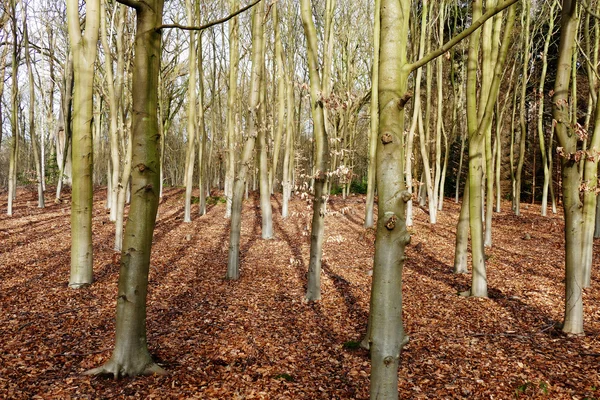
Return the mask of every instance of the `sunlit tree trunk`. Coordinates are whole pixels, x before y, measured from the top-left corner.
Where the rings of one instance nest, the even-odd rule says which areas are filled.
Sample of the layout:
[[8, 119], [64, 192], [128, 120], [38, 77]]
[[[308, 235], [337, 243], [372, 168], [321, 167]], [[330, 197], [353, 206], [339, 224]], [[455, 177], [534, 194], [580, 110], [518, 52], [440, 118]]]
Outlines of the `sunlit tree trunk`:
[[71, 213], [71, 272], [69, 282], [69, 287], [78, 288], [89, 284], [93, 281], [92, 220], [93, 192], [92, 172], [93, 158], [92, 144], [93, 98], [94, 65], [97, 53], [97, 46], [99, 33], [100, 7], [99, 0], [90, 0], [86, 2], [86, 14], [85, 33], [82, 34], [80, 26], [78, 0], [67, 0], [67, 17], [69, 36], [73, 53], [74, 93], [73, 101], [76, 106], [73, 111], [73, 144], [72, 153], [73, 175]]
[[409, 70], [405, 69], [407, 62], [407, 48], [410, 7], [410, 1], [381, 0], [381, 25], [379, 75], [379, 134], [377, 152], [377, 184], [379, 196], [377, 228], [370, 313], [371, 330], [369, 338], [372, 364], [370, 394], [371, 399], [398, 400], [398, 371], [400, 352], [409, 339], [404, 331], [402, 320], [402, 272], [404, 261], [404, 247], [411, 241], [405, 223], [405, 203], [412, 197], [405, 187], [403, 166], [404, 162], [403, 136], [404, 128], [404, 105], [406, 101], [401, 98], [405, 93]]
[[260, 113], [260, 90], [264, 61], [264, 34], [263, 17], [264, 9], [262, 2], [252, 10], [252, 53], [251, 57], [252, 63], [249, 100], [249, 119], [247, 127], [248, 136], [243, 148], [240, 167], [234, 183], [229, 247], [226, 279], [233, 280], [239, 279], [240, 273], [240, 241], [243, 197], [249, 168], [253, 164], [251, 160], [258, 132], [261, 128]]
[[[191, 201], [193, 186], [193, 176], [195, 160], [195, 146], [197, 123], [196, 103], [197, 99], [196, 76], [197, 69], [196, 56], [196, 31], [189, 31], [190, 38], [188, 58], [189, 73], [188, 82], [188, 102], [187, 125], [187, 145], [185, 175], [185, 183], [186, 189], [185, 193], [184, 222], [191, 223]], [[195, 21], [194, 16], [194, 9], [191, 0], [186, 0], [186, 7], [188, 18], [188, 25], [193, 26]]]
[[374, 5], [373, 52], [373, 61], [371, 75], [371, 88], [370, 119], [368, 165], [367, 190], [366, 203], [365, 228], [371, 228], [374, 224], [374, 206], [376, 171], [376, 155], [379, 119], [378, 79], [379, 67], [379, 51], [380, 29], [380, 4], [381, 0], [375, 0]]
[[160, 66], [161, 34], [155, 28], [161, 25], [163, 8], [163, 0], [122, 0], [120, 2], [137, 9], [137, 25], [133, 66], [133, 111], [132, 120], [133, 128], [131, 140], [135, 142], [133, 157], [134, 168], [132, 176], [132, 201], [125, 234], [124, 245], [125, 250], [122, 254], [117, 297], [115, 347], [109, 361], [102, 366], [87, 372], [87, 374], [111, 374], [116, 378], [124, 376], [146, 375], [165, 372], [152, 360], [147, 346], [146, 323], [146, 304], [149, 268], [152, 240], [159, 198], [159, 143], [157, 110], [158, 106], [158, 77]]
[[270, 193], [274, 192], [274, 183], [276, 179], [278, 165], [281, 145], [284, 127], [286, 123], [285, 119], [286, 99], [286, 88], [283, 53], [281, 40], [279, 10], [278, 3], [274, 2], [272, 7], [275, 42], [275, 48], [274, 53], [276, 73], [275, 74], [277, 85], [277, 97], [276, 95], [277, 122], [273, 146], [273, 153], [272, 164], [269, 173], [269, 179]]
[[[257, 148], [260, 197], [261, 221], [261, 235], [263, 239], [269, 239], [273, 238], [273, 233], [272, 210], [270, 198], [271, 192], [271, 186], [269, 178], [268, 147], [267, 149], [266, 102], [266, 86], [264, 81], [265, 71], [265, 53], [264, 32], [261, 32], [262, 40], [260, 49], [260, 59], [262, 71], [260, 74], [260, 80], [258, 83], [261, 90], [259, 104], [261, 114], [258, 119], [258, 131], [257, 140], [258, 144]], [[261, 24], [263, 22], [261, 16]]]
[[[234, 185], [235, 171], [235, 150], [236, 134], [235, 129], [237, 110], [236, 111], [237, 97], [237, 88], [239, 56], [239, 25], [238, 18], [236, 17], [229, 21], [229, 79], [227, 109], [227, 145], [225, 182], [226, 210], [226, 218], [230, 218], [231, 214]], [[239, 0], [229, 0], [231, 12], [237, 11]]]
[[306, 301], [315, 301], [321, 299], [321, 290], [320, 283], [322, 250], [326, 205], [326, 195], [325, 191], [329, 164], [328, 140], [325, 125], [324, 109], [322, 96], [323, 90], [323, 83], [319, 72], [318, 57], [318, 41], [316, 29], [312, 17], [311, 0], [301, 0], [300, 4], [302, 21], [306, 38], [310, 81], [310, 106], [313, 122], [313, 136], [315, 145], [314, 158], [314, 192], [310, 255], [306, 296]]
[[[198, 113], [199, 143], [198, 153], [199, 203], [199, 207], [198, 214], [202, 215], [206, 214], [206, 205], [207, 189], [209, 180], [207, 174], [207, 146], [206, 148], [207, 141], [206, 120], [204, 106], [204, 79], [202, 35], [200, 33], [198, 40], [197, 58], [198, 78], [199, 82]], [[197, 9], [197, 15], [200, 15], [199, 9]], [[197, 3], [197, 7], [199, 8], [199, 3]]]
[[11, 62], [12, 66], [11, 110], [11, 124], [12, 138], [9, 163], [7, 211], [7, 215], [13, 216], [13, 203], [16, 197], [17, 149], [19, 137], [18, 122], [18, 60], [17, 22], [16, 9], [16, 0], [10, 0], [11, 23], [13, 44], [12, 49], [12, 58]]
[[[35, 83], [34, 79], [31, 59], [26, 7], [23, 7], [23, 39], [25, 47], [25, 57], [28, 77], [30, 106], [29, 107], [29, 134], [32, 145], [34, 156], [34, 161], [36, 170], [38, 194], [38, 208], [44, 208], [45, 204], [44, 199], [44, 178], [42, 174], [41, 159], [36, 137], [35, 126], [36, 128], [34, 111], [35, 107]], [[43, 134], [42, 136], [42, 143], [43, 141]]]
[[556, 133], [562, 153], [561, 164], [563, 191], [563, 201], [565, 224], [565, 310], [563, 332], [577, 334], [583, 333], [582, 269], [581, 258], [582, 230], [583, 223], [582, 214], [582, 204], [580, 198], [580, 184], [578, 166], [576, 158], [578, 137], [573, 130], [569, 116], [569, 92], [572, 56], [575, 49], [576, 33], [578, 21], [576, 14], [576, 0], [563, 0], [562, 5], [559, 54], [553, 100], [553, 116]]
[[294, 115], [295, 111], [293, 77], [290, 72], [287, 87], [286, 106], [287, 106], [286, 129], [286, 139], [283, 166], [282, 188], [283, 192], [282, 205], [282, 217], [287, 219], [289, 211], [289, 202], [292, 190], [292, 175], [294, 162], [293, 157], [294, 135]]
[[[473, 115], [476, 105], [475, 95], [478, 53], [478, 39], [469, 43], [469, 55], [467, 76], [467, 91], [468, 111], [471, 121], [468, 120], [470, 141], [469, 142], [469, 222], [471, 235], [472, 269], [472, 285], [468, 294], [475, 297], [487, 297], [487, 278], [484, 252], [482, 210], [482, 188], [484, 140], [486, 133], [490, 131], [493, 114], [498, 95], [505, 60], [509, 45], [516, 12], [513, 5], [509, 10], [504, 30], [504, 34], [498, 54], [487, 100], [485, 105], [481, 104], [480, 107], [484, 107], [481, 121], [474, 120]], [[480, 2], [473, 2], [474, 10], [473, 18], [478, 20], [480, 13]]]
[[[116, 221], [117, 215], [117, 203], [120, 172], [119, 141], [119, 125], [120, 99], [117, 98], [116, 88], [120, 84], [114, 78], [112, 57], [109, 44], [108, 31], [106, 21], [107, 17], [105, 7], [106, 1], [103, 0], [101, 14], [101, 40], [103, 51], [107, 58], [105, 65], [105, 70], [107, 82], [107, 87], [109, 107], [109, 131], [110, 153], [110, 190], [109, 195], [110, 205], [110, 221]], [[117, 41], [122, 37], [122, 31], [123, 27], [122, 20], [119, 16], [117, 30], [120, 34]], [[119, 5], [114, 6], [119, 8], [118, 13], [122, 12]], [[122, 74], [117, 67], [117, 75]], [[121, 94], [121, 89], [118, 94]]]

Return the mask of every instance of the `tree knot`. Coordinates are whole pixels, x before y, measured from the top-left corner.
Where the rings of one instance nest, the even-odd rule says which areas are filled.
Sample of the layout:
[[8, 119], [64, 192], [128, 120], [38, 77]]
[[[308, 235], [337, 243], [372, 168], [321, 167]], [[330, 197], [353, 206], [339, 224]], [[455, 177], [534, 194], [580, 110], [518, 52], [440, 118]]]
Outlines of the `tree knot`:
[[393, 142], [393, 137], [391, 133], [387, 132], [381, 136], [381, 140], [382, 144], [386, 145]]
[[397, 217], [395, 214], [391, 213], [386, 213], [386, 220], [387, 218], [385, 225], [388, 230], [392, 230], [394, 229], [396, 225]]

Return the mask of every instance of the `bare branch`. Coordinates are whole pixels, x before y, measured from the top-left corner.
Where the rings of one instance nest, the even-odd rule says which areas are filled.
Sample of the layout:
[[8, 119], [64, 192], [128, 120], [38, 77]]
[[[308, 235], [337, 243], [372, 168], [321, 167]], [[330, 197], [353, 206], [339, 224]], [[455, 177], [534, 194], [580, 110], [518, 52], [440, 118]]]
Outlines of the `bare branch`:
[[[202, 31], [213, 26], [226, 22], [256, 5], [263, 0], [255, 0], [255, 1], [233, 13], [225, 17], [208, 23], [200, 26], [186, 26], [178, 24], [165, 24], [155, 28], [158, 31], [162, 29], [169, 28], [176, 28], [184, 30], [197, 31]], [[123, 0], [116, 0], [121, 1]]]
[[442, 55], [470, 35], [484, 24], [487, 20], [520, 0], [506, 0], [502, 3], [486, 11], [478, 20], [473, 22], [471, 26], [460, 33], [439, 48], [427, 54], [417, 61], [411, 64], [408, 64], [405, 68], [410, 72], [411, 72], [425, 65], [429, 62]]

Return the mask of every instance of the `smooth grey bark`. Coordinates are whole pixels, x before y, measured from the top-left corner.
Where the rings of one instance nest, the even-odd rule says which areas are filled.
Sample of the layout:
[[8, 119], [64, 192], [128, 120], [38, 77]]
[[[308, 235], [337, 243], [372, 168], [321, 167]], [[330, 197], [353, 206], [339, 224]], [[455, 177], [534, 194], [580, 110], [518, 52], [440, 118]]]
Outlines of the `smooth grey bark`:
[[406, 87], [409, 70], [405, 68], [407, 63], [406, 59], [410, 5], [410, 1], [381, 0], [381, 24], [379, 78], [379, 137], [377, 149], [377, 184], [379, 196], [378, 213], [370, 313], [371, 330], [369, 339], [372, 363], [370, 393], [371, 399], [398, 400], [398, 371], [400, 352], [402, 348], [408, 341], [408, 337], [405, 333], [402, 320], [402, 273], [404, 261], [404, 247], [411, 241], [405, 225], [405, 203], [412, 197], [405, 187], [403, 166], [404, 160], [403, 138], [404, 126], [404, 111]]
[[569, 115], [569, 93], [572, 55], [575, 49], [576, 33], [578, 23], [575, 0], [563, 0], [560, 27], [559, 55], [552, 107], [555, 130], [561, 149], [561, 171], [563, 183], [563, 203], [565, 223], [565, 310], [563, 328], [564, 333], [579, 334], [583, 333], [583, 301], [582, 297], [583, 277], [581, 259], [581, 248], [583, 220], [582, 215], [582, 205], [580, 197], [580, 178], [576, 157], [578, 136], [574, 134]]
[[375, 0], [374, 5], [373, 58], [371, 77], [371, 85], [370, 122], [369, 139], [368, 168], [367, 187], [366, 206], [366, 211], [364, 227], [369, 228], [373, 227], [374, 223], [374, 204], [376, 176], [376, 157], [379, 117], [378, 78], [379, 69], [378, 64], [379, 64], [380, 38], [380, 0]]
[[283, 165], [283, 169], [282, 188], [283, 192], [282, 201], [282, 217], [287, 219], [289, 212], [289, 202], [292, 190], [292, 178], [294, 161], [292, 157], [294, 141], [294, 115], [295, 111], [294, 98], [294, 89], [292, 77], [290, 74], [290, 79], [287, 86], [286, 99], [287, 112], [286, 123], [286, 138]]
[[324, 108], [322, 98], [323, 83], [319, 71], [317, 33], [312, 17], [311, 0], [301, 0], [300, 4], [302, 21], [307, 42], [307, 47], [310, 85], [310, 105], [313, 121], [313, 136], [315, 145], [314, 158], [314, 186], [313, 213], [312, 217], [310, 257], [307, 279], [307, 289], [305, 299], [309, 301], [320, 300], [321, 296], [320, 280], [321, 276], [321, 264], [326, 206], [326, 189], [327, 175], [329, 168], [329, 157], [327, 132], [325, 126]]
[[[263, 239], [273, 239], [273, 233], [272, 208], [270, 199], [271, 195], [271, 184], [269, 176], [266, 117], [266, 88], [264, 83], [265, 67], [265, 55], [264, 32], [261, 32], [261, 39], [259, 51], [260, 61], [262, 69], [258, 83], [260, 87], [259, 106], [260, 115], [258, 119], [257, 149], [258, 157], [258, 165], [261, 219], [261, 235]], [[264, 21], [259, 22], [264, 24]]]
[[97, 54], [97, 46], [99, 35], [100, 5], [99, 0], [91, 0], [86, 2], [86, 18], [85, 33], [82, 34], [80, 25], [78, 0], [67, 0], [67, 17], [69, 36], [73, 55], [74, 89], [73, 101], [76, 106], [73, 111], [73, 134], [72, 161], [73, 173], [71, 215], [71, 269], [68, 287], [77, 288], [93, 283], [92, 209], [93, 205], [93, 184], [92, 180], [93, 150], [92, 124], [93, 118], [93, 97], [94, 65]]
[[137, 26], [134, 49], [132, 88], [133, 93], [132, 140], [135, 144], [133, 152], [132, 195], [131, 207], [125, 234], [119, 277], [117, 302], [115, 347], [111, 357], [103, 366], [86, 372], [88, 375], [109, 374], [115, 377], [157, 374], [163, 374], [164, 370], [153, 361], [147, 346], [146, 321], [146, 303], [152, 240], [158, 205], [160, 184], [159, 179], [159, 135], [157, 110], [158, 106], [158, 76], [160, 68], [161, 34], [155, 28], [161, 25], [163, 9], [163, 0], [120, 0], [120, 2], [137, 9]]
[[17, 114], [18, 108], [18, 62], [17, 27], [16, 4], [16, 0], [11, 0], [10, 3], [12, 38], [13, 43], [12, 50], [12, 61], [11, 59], [12, 69], [11, 108], [11, 126], [12, 138], [9, 165], [8, 186], [7, 215], [13, 216], [13, 203], [16, 197], [17, 149], [19, 137], [18, 136], [18, 118]]
[[[34, 114], [35, 94], [35, 83], [33, 73], [30, 51], [26, 7], [23, 6], [23, 40], [25, 44], [25, 56], [27, 68], [29, 88], [30, 107], [29, 108], [29, 134], [33, 149], [37, 180], [38, 196], [38, 208], [45, 208], [44, 191], [44, 177], [42, 173], [41, 157], [39, 150], [35, 131], [36, 129]], [[42, 144], [43, 142], [43, 135], [42, 137]]]
[[[207, 136], [204, 103], [204, 79], [202, 35], [201, 33], [198, 39], [197, 60], [199, 88], [198, 101], [198, 121], [197, 125], [199, 129], [198, 165], [199, 177], [199, 207], [198, 212], [200, 216], [206, 214], [206, 200], [209, 180], [207, 176], [207, 161], [206, 157], [207, 153], [206, 145], [208, 140]], [[197, 15], [201, 15], [199, 9], [197, 9]], [[197, 3], [196, 7], [200, 7], [200, 3]]]
[[261, 3], [252, 10], [252, 48], [251, 61], [252, 59], [249, 105], [248, 136], [243, 148], [240, 167], [234, 182], [231, 215], [230, 236], [226, 280], [239, 280], [240, 272], [240, 241], [243, 197], [249, 169], [256, 140], [261, 123], [260, 118], [260, 88], [262, 80], [263, 64], [264, 33], [263, 18], [264, 7]]
[[[197, 73], [196, 52], [196, 31], [190, 31], [188, 59], [188, 68], [189, 72], [188, 85], [188, 103], [187, 126], [187, 139], [188, 141], [186, 154], [185, 177], [184, 181], [186, 186], [184, 205], [184, 223], [191, 223], [191, 201], [193, 186], [193, 176], [195, 161], [195, 151], [197, 120], [197, 106], [196, 102], [197, 98], [196, 77]], [[191, 0], [186, 0], [186, 7], [189, 25], [193, 26], [195, 21], [194, 16], [195, 7], [192, 6]]]
[[[227, 146], [225, 182], [226, 212], [225, 217], [230, 219], [232, 211], [235, 170], [235, 139], [236, 135], [235, 128], [237, 111], [236, 109], [239, 55], [239, 23], [237, 17], [229, 21], [229, 79], [226, 122], [227, 126], [226, 142]], [[230, 8], [233, 13], [239, 7], [239, 0], [229, 0]]]

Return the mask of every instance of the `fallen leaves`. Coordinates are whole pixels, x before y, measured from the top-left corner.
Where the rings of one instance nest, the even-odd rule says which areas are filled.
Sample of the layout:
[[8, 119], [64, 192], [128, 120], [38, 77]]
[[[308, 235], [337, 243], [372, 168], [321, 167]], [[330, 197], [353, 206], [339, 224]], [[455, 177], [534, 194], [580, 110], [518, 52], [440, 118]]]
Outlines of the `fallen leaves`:
[[[114, 317], [119, 261], [112, 250], [114, 225], [108, 221], [103, 189], [94, 198], [94, 285], [78, 291], [67, 289], [70, 259], [69, 201], [40, 210], [35, 207], [35, 192], [19, 191], [13, 219], [0, 214], [0, 397], [15, 399], [48, 398], [359, 399], [368, 399], [370, 364], [367, 352], [349, 344], [361, 341], [367, 325], [375, 231], [363, 229], [364, 201], [361, 197], [333, 198], [327, 207], [321, 302], [303, 303], [309, 247], [305, 200], [293, 200], [288, 220], [280, 219], [280, 197], [273, 198], [275, 240], [261, 241], [257, 196], [245, 201], [242, 229], [242, 278], [237, 282], [224, 281], [229, 231], [223, 204], [210, 205], [207, 216], [194, 218], [191, 224], [183, 224], [183, 190], [169, 189], [161, 202], [152, 253], [148, 306], [148, 343], [155, 360], [169, 372], [168, 376], [118, 380], [84, 377], [81, 373], [108, 360], [114, 344]], [[428, 225], [424, 212], [416, 213], [404, 271], [404, 321], [411, 340], [401, 355], [399, 388], [402, 398], [535, 398], [544, 396], [555, 399], [599, 397], [600, 311], [596, 262], [592, 288], [585, 291], [586, 337], [566, 337], [557, 326], [563, 314], [563, 240], [561, 216], [539, 217], [536, 206], [524, 211], [520, 219], [509, 212], [494, 214], [494, 247], [486, 249], [490, 299], [461, 298], [455, 294], [469, 288], [470, 276], [452, 274], [454, 235], [459, 206], [447, 201], [436, 226]], [[521, 240], [525, 231], [531, 234], [531, 240]]]

